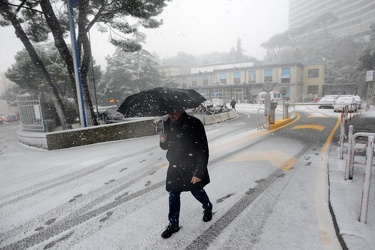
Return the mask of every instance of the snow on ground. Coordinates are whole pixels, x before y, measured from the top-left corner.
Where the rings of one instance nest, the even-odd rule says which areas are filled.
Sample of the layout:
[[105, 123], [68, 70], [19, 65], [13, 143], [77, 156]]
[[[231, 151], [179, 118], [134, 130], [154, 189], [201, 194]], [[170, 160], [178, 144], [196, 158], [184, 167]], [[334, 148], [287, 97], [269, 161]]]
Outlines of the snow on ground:
[[[74, 199], [80, 199], [83, 193], [86, 197], [88, 206], [97, 195], [89, 193], [93, 186], [103, 182], [106, 186], [115, 185], [112, 180], [120, 178], [117, 173], [126, 170], [131, 171], [133, 176], [140, 175], [142, 170], [137, 168], [144, 157], [137, 154], [141, 151], [156, 153], [145, 156], [166, 165], [165, 159], [157, 159], [157, 151], [158, 137], [152, 137], [104, 143], [83, 147], [52, 151], [45, 151], [27, 147], [9, 138], [1, 141], [0, 168], [0, 236], [8, 226], [29, 221], [29, 218], [35, 218], [42, 224], [48, 222], [42, 220], [53, 219], [54, 213], [47, 218], [39, 216], [46, 206], [61, 208], [68, 203], [74, 209]], [[288, 249], [320, 249], [313, 239], [318, 236], [311, 226], [317, 223], [315, 217], [309, 217], [309, 213], [314, 213], [316, 208], [306, 206], [316, 194], [316, 190], [300, 185], [311, 181], [312, 168], [301, 169], [288, 176], [287, 188], [288, 192], [284, 192], [283, 198], [294, 200], [296, 205], [287, 204], [282, 198], [262, 196], [270, 205], [277, 203], [277, 211], [261, 220], [255, 220], [252, 211], [267, 213], [263, 208], [250, 207], [244, 210], [208, 249], [225, 249], [222, 244], [238, 242], [238, 247], [251, 244], [254, 249], [274, 249], [274, 246], [284, 246], [293, 241], [295, 245]], [[159, 249], [166, 246], [166, 241], [160, 238], [160, 234], [166, 224], [167, 194], [163, 188], [156, 196], [147, 196], [142, 200], [138, 199], [125, 206], [118, 206], [114, 214], [108, 212], [102, 215], [102, 223], [111, 222], [106, 226], [97, 226], [96, 222], [90, 220], [76, 231], [85, 231], [88, 237], [78, 240], [72, 249], [126, 249], [124, 245], [129, 244], [134, 249]], [[332, 142], [329, 161], [329, 196], [334, 218], [338, 225], [340, 233], [349, 249], [375, 249], [375, 177], [372, 178], [368, 219], [366, 224], [358, 222], [359, 204], [363, 180], [364, 156], [357, 156], [353, 181], [343, 181], [343, 160], [338, 159], [336, 142]], [[85, 177], [83, 182], [68, 186], [52, 197], [39, 196], [39, 200], [25, 202], [23, 206], [31, 205], [28, 213], [10, 210], [4, 205], [12, 195], [25, 192], [31, 187], [34, 191], [75, 177], [89, 169], [99, 169], [98, 173]], [[168, 249], [177, 249], [181, 242], [189, 242], [195, 238], [187, 233], [196, 230], [205, 231], [211, 224], [203, 224], [194, 218], [182, 217], [183, 233], [178, 233], [170, 239]], [[225, 183], [213, 183], [205, 188], [211, 197], [222, 197], [227, 193], [223, 189]], [[181, 213], [199, 216], [201, 212], [199, 206], [183, 206]], [[216, 168], [211, 179], [220, 179], [224, 176], [232, 176], [225, 167], [220, 173]], [[255, 221], [264, 224], [264, 232], [253, 232], [249, 223]], [[86, 211], [86, 216], [99, 211], [105, 204], [98, 203]], [[165, 171], [150, 172], [142, 178], [155, 174], [153, 178], [164, 180]], [[184, 204], [197, 204], [189, 194], [184, 193], [182, 197]], [[259, 236], [259, 242], [245, 243], [248, 234]], [[120, 197], [126, 195], [126, 187], [119, 187], [115, 189]], [[50, 248], [59, 249], [58, 241], [62, 239], [59, 234]], [[361, 114], [365, 116], [375, 116], [375, 108]], [[225, 182], [240, 186], [241, 181], [229, 179]], [[110, 167], [117, 169], [116, 173], [107, 173], [103, 170]], [[267, 169], [259, 168], [260, 175], [267, 174]], [[295, 227], [293, 235], [288, 234], [290, 227]], [[42, 249], [43, 245], [36, 245], [31, 249]], [[243, 180], [255, 178], [244, 174]], [[0, 247], [9, 243], [0, 241]], [[279, 219], [278, 215], [284, 215], [283, 221]], [[63, 237], [69, 238], [71, 231]], [[122, 157], [127, 165], [121, 164]], [[222, 216], [220, 209], [216, 215]], [[124, 217], [129, 224], [124, 225]], [[144, 188], [136, 186], [132, 189]], [[11, 219], [6, 218], [7, 213]]]

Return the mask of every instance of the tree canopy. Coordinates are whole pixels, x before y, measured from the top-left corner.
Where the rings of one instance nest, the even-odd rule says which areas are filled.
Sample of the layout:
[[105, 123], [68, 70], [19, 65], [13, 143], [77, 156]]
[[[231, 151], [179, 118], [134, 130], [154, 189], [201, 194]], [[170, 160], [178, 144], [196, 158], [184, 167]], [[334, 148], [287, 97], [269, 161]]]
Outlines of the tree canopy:
[[[80, 64], [82, 88], [85, 102], [85, 108], [91, 116], [95, 125], [95, 116], [93, 111], [89, 88], [88, 89], [87, 79], [91, 62], [91, 48], [88, 33], [96, 24], [100, 29], [100, 31], [109, 33], [109, 41], [113, 44], [119, 47], [124, 51], [131, 52], [141, 49], [140, 43], [144, 40], [145, 36], [137, 30], [142, 26], [146, 28], [157, 28], [163, 22], [153, 18], [161, 13], [168, 0], [151, 0], [147, 1], [139, 0], [111, 0], [79, 0], [73, 14], [76, 19], [78, 56]], [[5, 26], [12, 25], [15, 29], [16, 34], [20, 39], [24, 45], [33, 63], [44, 78], [50, 94], [55, 100], [60, 120], [64, 119], [64, 109], [57, 90], [55, 79], [51, 78], [50, 71], [45, 66], [40, 56], [34, 47], [34, 44], [47, 41], [51, 37], [53, 37], [54, 45], [65, 63], [70, 85], [72, 92], [76, 92], [73, 58], [68, 45], [65, 40], [68, 35], [68, 8], [66, 8], [66, 1], [54, 0], [2, 0], [0, 3], [0, 25]], [[64, 127], [65, 122], [62, 121]]]
[[164, 85], [165, 81], [159, 73], [157, 69], [158, 65], [151, 54], [147, 51], [143, 49], [135, 52], [124, 52], [122, 49], [118, 48], [112, 56], [106, 58], [107, 62], [107, 68], [102, 80], [100, 82], [98, 88], [98, 94], [101, 104], [106, 103], [110, 100], [114, 100], [118, 103], [121, 103], [127, 96], [148, 89]]

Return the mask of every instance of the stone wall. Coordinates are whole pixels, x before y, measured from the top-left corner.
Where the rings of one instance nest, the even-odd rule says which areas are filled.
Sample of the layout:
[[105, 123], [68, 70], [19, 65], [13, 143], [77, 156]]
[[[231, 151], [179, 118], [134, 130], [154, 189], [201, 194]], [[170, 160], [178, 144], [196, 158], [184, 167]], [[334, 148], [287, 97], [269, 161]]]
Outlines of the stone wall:
[[[138, 137], [156, 135], [157, 133], [153, 125], [153, 119], [142, 120], [123, 122], [98, 126], [60, 131], [45, 133], [30, 133], [21, 130], [17, 131], [18, 137], [20, 142], [30, 146], [36, 147], [49, 150], [54, 150], [66, 148], [75, 147], [110, 141], [121, 140]], [[228, 111], [230, 112], [214, 115], [205, 116], [203, 115], [194, 115], [197, 117], [206, 125], [225, 121], [236, 117], [235, 111]]]

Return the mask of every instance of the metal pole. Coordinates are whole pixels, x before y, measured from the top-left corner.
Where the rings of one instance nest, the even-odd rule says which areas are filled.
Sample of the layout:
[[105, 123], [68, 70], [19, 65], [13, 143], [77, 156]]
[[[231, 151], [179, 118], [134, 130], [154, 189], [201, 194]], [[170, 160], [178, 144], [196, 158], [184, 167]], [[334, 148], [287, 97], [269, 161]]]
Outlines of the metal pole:
[[81, 81], [79, 63], [78, 52], [75, 33], [75, 28], [73, 16], [73, 5], [76, 5], [78, 1], [69, 0], [68, 2], [67, 0], [68, 8], [68, 13], [70, 32], [72, 50], [73, 62], [74, 64], [75, 78], [77, 93], [78, 104], [81, 124], [81, 127], [87, 127], [86, 116], [85, 110], [84, 99], [82, 91], [82, 85]]
[[[347, 158], [346, 162], [345, 175], [345, 180], [352, 179], [353, 177], [353, 170], [352, 166], [354, 162], [354, 150], [355, 140], [353, 140], [353, 125], [351, 125], [349, 126], [348, 139]], [[353, 158], [352, 156], [353, 153]]]
[[343, 113], [341, 116], [342, 120], [341, 118], [340, 129], [340, 136], [339, 141], [340, 145], [339, 152], [339, 159], [343, 159], [343, 148], [345, 132], [345, 126], [344, 124], [345, 120], [343, 118]]
[[285, 114], [285, 106], [284, 101], [285, 97], [283, 94], [283, 119], [286, 119]]
[[369, 202], [370, 190], [371, 176], [373, 160], [374, 144], [374, 136], [369, 136], [368, 139], [368, 143], [366, 151], [366, 162], [364, 176], [364, 180], [360, 205], [360, 210], [359, 221], [363, 223], [367, 223], [367, 215]]
[[95, 79], [94, 72], [94, 68], [92, 55], [91, 44], [91, 39], [90, 32], [88, 32], [90, 44], [90, 58], [91, 62], [92, 76], [94, 91], [95, 100], [97, 113], [97, 121], [99, 118], [99, 113], [98, 106], [97, 95]]

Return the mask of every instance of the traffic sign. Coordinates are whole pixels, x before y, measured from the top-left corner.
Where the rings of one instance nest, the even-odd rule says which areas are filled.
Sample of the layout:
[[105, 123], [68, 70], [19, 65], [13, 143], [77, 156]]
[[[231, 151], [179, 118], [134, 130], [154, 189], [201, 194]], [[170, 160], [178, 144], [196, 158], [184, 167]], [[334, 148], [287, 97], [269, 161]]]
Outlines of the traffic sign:
[[268, 93], [272, 91], [274, 87], [274, 83], [270, 81], [266, 81], [268, 82], [263, 83], [262, 88], [264, 91]]

